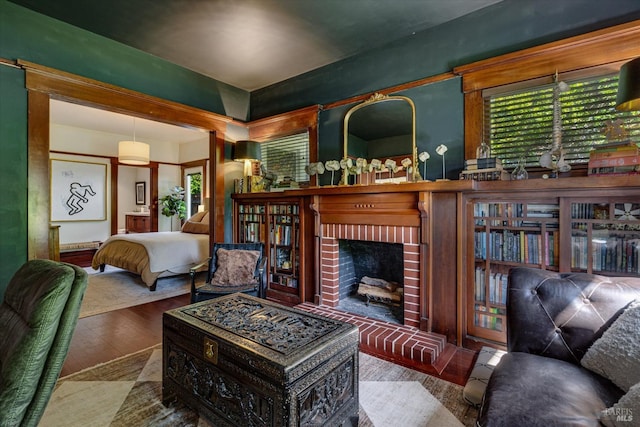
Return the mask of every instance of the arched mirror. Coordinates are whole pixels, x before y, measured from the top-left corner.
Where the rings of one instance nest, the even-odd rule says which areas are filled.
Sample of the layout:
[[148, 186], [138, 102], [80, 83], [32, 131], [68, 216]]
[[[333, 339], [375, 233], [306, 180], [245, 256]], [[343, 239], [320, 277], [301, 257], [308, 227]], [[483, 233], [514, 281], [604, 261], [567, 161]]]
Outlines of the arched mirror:
[[412, 166], [407, 177], [409, 182], [420, 179], [418, 168], [415, 167], [417, 158], [415, 123], [415, 105], [410, 98], [403, 96], [389, 96], [376, 93], [364, 102], [353, 107], [346, 113], [344, 121], [344, 159], [352, 159], [363, 158], [368, 160], [378, 159], [384, 162], [387, 159], [393, 159], [400, 163], [401, 158], [410, 158]]

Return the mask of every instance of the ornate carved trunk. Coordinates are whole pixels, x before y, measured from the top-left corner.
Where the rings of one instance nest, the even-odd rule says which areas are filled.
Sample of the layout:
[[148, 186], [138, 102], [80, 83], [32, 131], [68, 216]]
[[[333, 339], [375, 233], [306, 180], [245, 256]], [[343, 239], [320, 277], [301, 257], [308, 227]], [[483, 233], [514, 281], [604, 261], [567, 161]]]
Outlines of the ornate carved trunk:
[[309, 313], [243, 294], [234, 294], [228, 296], [201, 302], [165, 312], [163, 319], [163, 403], [168, 404], [177, 398], [193, 408], [217, 426], [356, 426], [358, 421], [358, 328], [353, 325]]

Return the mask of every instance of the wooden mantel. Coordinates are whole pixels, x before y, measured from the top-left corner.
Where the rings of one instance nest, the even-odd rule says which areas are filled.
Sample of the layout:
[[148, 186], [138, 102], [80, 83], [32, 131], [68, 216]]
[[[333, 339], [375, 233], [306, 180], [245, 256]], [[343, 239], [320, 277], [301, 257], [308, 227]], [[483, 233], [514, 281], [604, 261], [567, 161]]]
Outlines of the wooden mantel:
[[614, 197], [630, 197], [640, 194], [640, 174], [629, 176], [573, 177], [554, 179], [533, 179], [521, 181], [473, 181], [463, 180], [386, 184], [311, 187], [280, 192], [267, 192], [236, 194], [231, 196], [238, 202], [249, 200], [276, 201], [283, 198], [301, 198], [303, 203], [315, 213], [314, 225], [310, 224], [304, 232], [309, 237], [304, 240], [315, 246], [312, 252], [316, 258], [308, 263], [315, 272], [315, 288], [318, 293], [320, 242], [322, 238], [321, 225], [326, 223], [361, 225], [366, 224], [375, 225], [388, 224], [419, 229], [420, 261], [419, 328], [445, 335], [450, 343], [461, 345], [460, 332], [463, 328], [463, 296], [466, 291], [465, 245], [469, 244], [468, 227], [465, 204], [476, 196], [489, 196], [493, 193], [499, 198], [509, 197], [526, 198], [529, 193], [533, 199], [560, 197], [580, 197], [587, 200], [594, 192]]

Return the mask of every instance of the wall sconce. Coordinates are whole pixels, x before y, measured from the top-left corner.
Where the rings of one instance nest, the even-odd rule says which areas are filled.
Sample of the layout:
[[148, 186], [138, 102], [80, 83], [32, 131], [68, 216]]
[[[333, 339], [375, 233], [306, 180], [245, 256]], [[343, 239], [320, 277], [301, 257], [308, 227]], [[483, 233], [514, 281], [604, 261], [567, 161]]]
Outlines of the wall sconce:
[[618, 91], [616, 101], [616, 109], [622, 111], [640, 110], [640, 57], [621, 65], [619, 76]]
[[148, 144], [136, 141], [135, 138], [135, 117], [133, 120], [133, 140], [131, 141], [127, 140], [118, 142], [118, 161], [121, 163], [131, 165], [147, 165], [150, 161], [150, 149]]

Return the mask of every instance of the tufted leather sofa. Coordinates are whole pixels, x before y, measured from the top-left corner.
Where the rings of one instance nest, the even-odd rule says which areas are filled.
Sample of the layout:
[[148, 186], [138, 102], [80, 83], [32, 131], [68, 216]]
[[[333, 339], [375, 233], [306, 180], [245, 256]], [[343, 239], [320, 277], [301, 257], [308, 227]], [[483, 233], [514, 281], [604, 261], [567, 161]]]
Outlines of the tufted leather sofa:
[[523, 267], [511, 269], [509, 275], [507, 305], [507, 352], [496, 367], [489, 381], [477, 419], [477, 426], [486, 427], [505, 426], [600, 426], [599, 413], [619, 400], [624, 393], [610, 381], [582, 367], [580, 361], [586, 352], [631, 301], [640, 297], [640, 279], [624, 277], [607, 277], [582, 273], [558, 273]]

